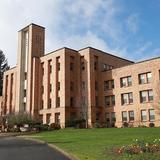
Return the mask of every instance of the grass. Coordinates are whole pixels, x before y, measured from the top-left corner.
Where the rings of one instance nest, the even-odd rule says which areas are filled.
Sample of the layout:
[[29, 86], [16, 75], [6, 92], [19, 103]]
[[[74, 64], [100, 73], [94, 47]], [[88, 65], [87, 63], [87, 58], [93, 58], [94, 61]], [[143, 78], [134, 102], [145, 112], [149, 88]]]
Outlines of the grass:
[[105, 128], [101, 129], [63, 129], [56, 131], [44, 132], [33, 135], [38, 139], [43, 140], [49, 143], [52, 143], [62, 149], [73, 155], [81, 160], [160, 160], [160, 153], [159, 155], [153, 154], [145, 154], [129, 156], [128, 155], [118, 156], [112, 152], [111, 153], [112, 148], [116, 147], [117, 146], [122, 146], [127, 144], [131, 144], [133, 141], [133, 139], [138, 139], [150, 141], [156, 139], [160, 139], [160, 128]]

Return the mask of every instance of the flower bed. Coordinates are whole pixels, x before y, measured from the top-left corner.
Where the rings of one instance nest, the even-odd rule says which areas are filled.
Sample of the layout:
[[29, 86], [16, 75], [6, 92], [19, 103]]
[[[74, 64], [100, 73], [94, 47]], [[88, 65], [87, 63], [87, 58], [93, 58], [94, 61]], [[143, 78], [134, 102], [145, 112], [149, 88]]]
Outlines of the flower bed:
[[131, 155], [135, 154], [150, 153], [157, 153], [159, 152], [160, 154], [160, 139], [156, 139], [152, 142], [147, 142], [143, 140], [139, 140], [138, 139], [134, 140], [133, 144], [128, 145], [120, 147], [121, 148], [115, 148], [114, 151], [116, 154], [126, 154]]

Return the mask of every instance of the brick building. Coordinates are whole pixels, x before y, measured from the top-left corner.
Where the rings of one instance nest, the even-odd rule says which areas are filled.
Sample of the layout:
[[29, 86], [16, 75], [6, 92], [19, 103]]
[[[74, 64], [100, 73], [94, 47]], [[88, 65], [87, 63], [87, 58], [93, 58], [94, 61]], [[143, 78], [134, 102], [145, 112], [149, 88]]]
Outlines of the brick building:
[[18, 50], [17, 65], [4, 73], [3, 95], [0, 99], [1, 103], [1, 115], [12, 114], [19, 112], [26, 112], [43, 120], [43, 123], [59, 123], [62, 127], [66, 127], [69, 122], [78, 119], [86, 119], [89, 127], [91, 127], [96, 123], [103, 125], [121, 127], [125, 121], [130, 125], [134, 126], [143, 125], [148, 125], [153, 122], [156, 126], [159, 126], [160, 120], [160, 116], [158, 103], [160, 92], [159, 86], [160, 78], [160, 58], [157, 58], [135, 63], [129, 60], [118, 57], [91, 47], [84, 48], [78, 51], [65, 47], [47, 54], [44, 53], [45, 31], [43, 27], [33, 24], [31, 24], [18, 32]]

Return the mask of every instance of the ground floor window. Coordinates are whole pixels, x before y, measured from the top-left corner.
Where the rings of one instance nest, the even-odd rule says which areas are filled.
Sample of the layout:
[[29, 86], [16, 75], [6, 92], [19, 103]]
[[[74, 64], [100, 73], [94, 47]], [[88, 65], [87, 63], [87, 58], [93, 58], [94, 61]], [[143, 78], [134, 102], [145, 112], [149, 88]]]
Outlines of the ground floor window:
[[146, 121], [147, 119], [147, 114], [146, 110], [141, 110], [141, 121]]
[[149, 109], [149, 119], [150, 121], [154, 121], [155, 119], [155, 113], [154, 109]]

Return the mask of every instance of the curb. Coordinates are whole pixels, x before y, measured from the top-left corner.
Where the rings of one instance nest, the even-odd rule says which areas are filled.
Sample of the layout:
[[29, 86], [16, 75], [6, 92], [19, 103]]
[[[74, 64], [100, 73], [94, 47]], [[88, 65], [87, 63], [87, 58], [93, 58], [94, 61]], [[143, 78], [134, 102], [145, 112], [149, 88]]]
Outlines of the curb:
[[59, 152], [70, 159], [71, 160], [79, 160], [79, 159], [72, 155], [68, 153], [60, 148], [53, 144], [48, 143], [45, 141], [44, 141], [37, 139], [32, 138], [24, 136], [17, 136], [17, 138], [25, 138], [23, 139], [34, 141], [38, 143], [45, 144], [51, 148], [55, 149], [58, 153]]

